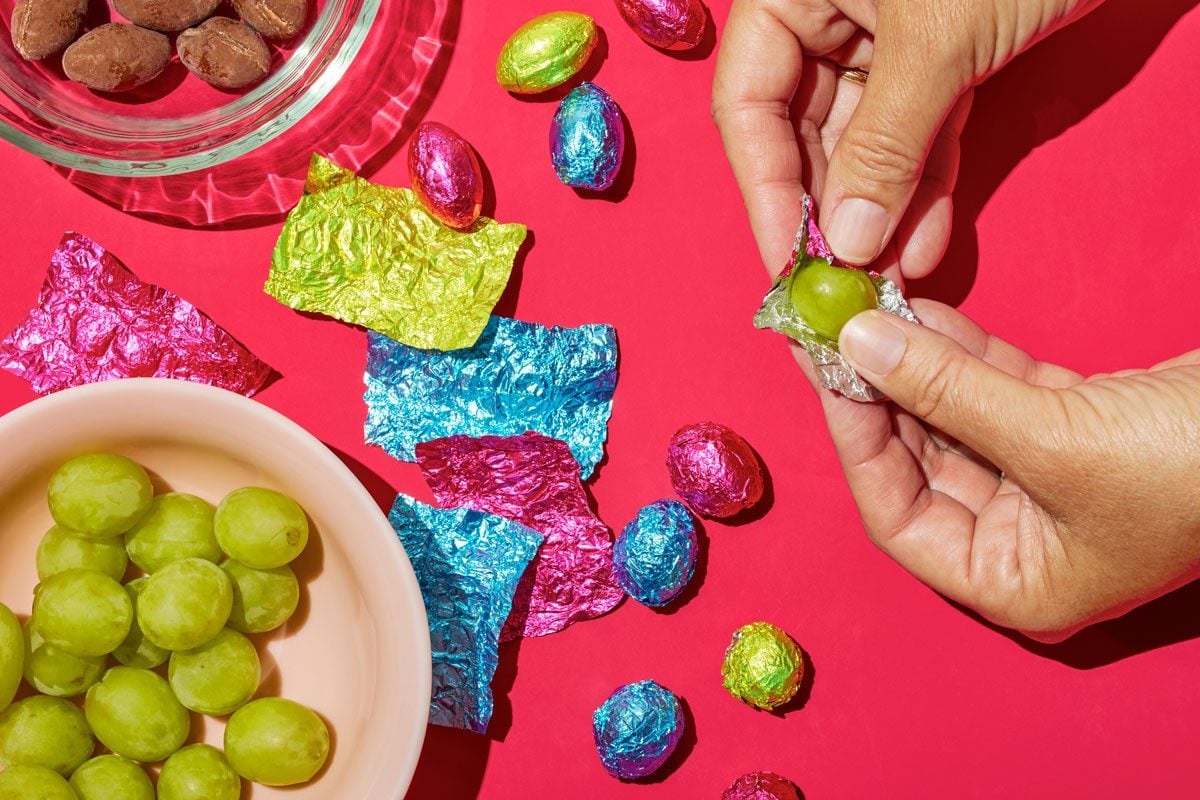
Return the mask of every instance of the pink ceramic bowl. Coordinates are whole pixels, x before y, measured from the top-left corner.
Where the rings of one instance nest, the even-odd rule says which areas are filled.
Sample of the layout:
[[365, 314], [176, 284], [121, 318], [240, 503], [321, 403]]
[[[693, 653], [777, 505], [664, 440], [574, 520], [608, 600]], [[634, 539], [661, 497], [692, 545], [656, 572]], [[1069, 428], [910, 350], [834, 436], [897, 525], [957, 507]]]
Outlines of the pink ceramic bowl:
[[[86, 452], [111, 451], [133, 458], [149, 471], [158, 489], [191, 492], [215, 503], [228, 491], [248, 484], [275, 488], [297, 499], [312, 519], [313, 533], [306, 551], [293, 565], [303, 587], [300, 607], [288, 626], [258, 638], [264, 676], [260, 695], [280, 695], [310, 706], [326, 719], [333, 735], [333, 751], [325, 772], [312, 784], [285, 790], [247, 784], [243, 798], [305, 800], [398, 800], [404, 796], [417, 762], [427, 722], [431, 686], [430, 645], [423, 601], [411, 566], [383, 513], [350, 471], [318, 439], [268, 407], [221, 389], [169, 380], [133, 379], [84, 386], [39, 399], [0, 418], [0, 600], [24, 618], [29, 612], [36, 578], [34, 559], [37, 543], [51, 524], [44, 494], [53, 468], [69, 458]], [[224, 721], [198, 716], [193, 738], [221, 746]]]

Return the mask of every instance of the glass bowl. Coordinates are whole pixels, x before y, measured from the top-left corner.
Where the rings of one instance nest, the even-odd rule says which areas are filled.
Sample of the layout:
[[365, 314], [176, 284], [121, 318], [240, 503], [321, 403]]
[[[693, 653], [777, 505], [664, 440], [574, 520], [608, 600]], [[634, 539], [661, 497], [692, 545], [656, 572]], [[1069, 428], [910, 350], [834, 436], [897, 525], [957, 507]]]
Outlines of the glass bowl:
[[[273, 71], [263, 82], [242, 93], [222, 92], [192, 76], [175, 57], [161, 76], [134, 91], [118, 94], [95, 93], [65, 78], [58, 55], [33, 63], [24, 61], [12, 46], [9, 22], [16, 0], [0, 0], [0, 137], [52, 163], [74, 183], [124, 210], [199, 225], [277, 215], [296, 203], [309, 157], [315, 149], [350, 169], [358, 169], [382, 151], [421, 110], [437, 77], [449, 22], [451, 0], [312, 0], [308, 27], [291, 41], [273, 47]], [[87, 29], [111, 20], [106, 1], [92, 0]]]

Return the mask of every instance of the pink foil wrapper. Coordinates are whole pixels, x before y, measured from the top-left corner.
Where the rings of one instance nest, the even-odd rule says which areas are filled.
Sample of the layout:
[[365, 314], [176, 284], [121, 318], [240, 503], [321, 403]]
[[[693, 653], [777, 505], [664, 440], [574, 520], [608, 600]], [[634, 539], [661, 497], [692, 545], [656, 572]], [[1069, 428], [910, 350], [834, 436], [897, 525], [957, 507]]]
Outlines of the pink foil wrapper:
[[566, 443], [531, 431], [520, 436], [448, 437], [416, 445], [416, 456], [423, 473], [438, 502], [446, 508], [464, 506], [503, 517], [542, 533], [546, 539], [518, 586], [511, 613], [500, 636], [502, 641], [524, 636], [540, 636], [560, 631], [574, 622], [601, 616], [616, 607], [625, 596], [613, 574], [611, 531], [590, 511], [588, 498], [579, 479], [579, 466]]
[[673, 486], [679, 497], [696, 512], [707, 517], [730, 517], [757, 504], [764, 492], [764, 480], [759, 459], [748, 443], [732, 429], [715, 422], [702, 422], [680, 428], [671, 439], [668, 449], [667, 465]]
[[171, 378], [212, 385], [250, 396], [262, 388], [274, 371], [189, 302], [166, 290], [140, 280], [106, 249], [84, 235], [67, 232], [54, 253], [37, 305], [0, 344], [0, 367], [27, 380], [38, 394], [46, 394], [78, 385], [128, 377]]

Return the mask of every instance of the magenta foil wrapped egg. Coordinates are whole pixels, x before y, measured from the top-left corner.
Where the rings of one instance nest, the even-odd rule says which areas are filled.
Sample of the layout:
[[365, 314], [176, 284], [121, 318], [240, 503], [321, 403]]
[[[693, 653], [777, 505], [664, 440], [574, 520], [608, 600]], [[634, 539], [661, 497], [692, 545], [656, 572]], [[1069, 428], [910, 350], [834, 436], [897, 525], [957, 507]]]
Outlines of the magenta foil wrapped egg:
[[707, 10], [701, 0], [616, 0], [617, 8], [630, 27], [646, 42], [656, 47], [673, 50], [685, 50], [695, 48], [702, 41], [707, 23]]
[[764, 477], [760, 461], [746, 440], [726, 426], [713, 422], [701, 422], [681, 428], [671, 439], [668, 450], [667, 464], [673, 486], [679, 497], [699, 515], [718, 518], [730, 517], [757, 504], [764, 492]]
[[446, 125], [434, 122], [426, 122], [419, 126], [410, 143], [408, 161], [412, 188], [424, 207], [435, 217], [450, 227], [461, 230], [472, 227], [480, 216], [484, 191], [482, 172], [477, 156], [469, 143]]

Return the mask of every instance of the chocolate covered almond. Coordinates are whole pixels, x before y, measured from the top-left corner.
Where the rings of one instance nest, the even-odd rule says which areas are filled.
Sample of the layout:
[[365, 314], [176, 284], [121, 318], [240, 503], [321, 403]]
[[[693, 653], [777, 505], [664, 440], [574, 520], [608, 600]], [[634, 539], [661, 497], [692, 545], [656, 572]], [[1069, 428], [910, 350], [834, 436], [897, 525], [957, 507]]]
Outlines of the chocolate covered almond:
[[293, 37], [300, 31], [306, 20], [309, 0], [231, 0], [232, 5], [243, 21], [268, 39], [281, 40]]
[[269, 72], [271, 55], [269, 50], [258, 33], [248, 26], [235, 20], [223, 17], [215, 17], [194, 28], [186, 30], [178, 36], [176, 44], [181, 61], [191, 72], [210, 84], [222, 89], [235, 89], [245, 87], [262, 79]]
[[14, 47], [23, 58], [32, 61], [42, 59], [64, 49], [78, 37], [87, 7], [87, 0], [18, 0], [13, 10], [11, 21], [11, 34]]
[[117, 12], [136, 25], [150, 29], [165, 32], [174, 32], [188, 28], [210, 17], [219, 5], [221, 0], [113, 0], [113, 6]]
[[161, 73], [171, 57], [170, 40], [162, 34], [126, 23], [108, 23], [88, 32], [67, 49], [63, 58], [63, 67], [68, 77], [97, 91], [114, 92], [124, 91], [148, 82]]

